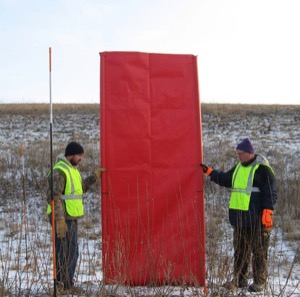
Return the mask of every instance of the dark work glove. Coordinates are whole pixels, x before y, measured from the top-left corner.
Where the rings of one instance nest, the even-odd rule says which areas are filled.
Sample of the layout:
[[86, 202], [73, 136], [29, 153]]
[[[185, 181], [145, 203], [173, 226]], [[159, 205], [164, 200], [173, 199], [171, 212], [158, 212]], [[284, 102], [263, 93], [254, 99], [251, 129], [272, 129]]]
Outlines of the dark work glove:
[[61, 239], [65, 237], [67, 232], [67, 223], [66, 225], [65, 219], [60, 219], [56, 220], [56, 229], [57, 237]]
[[106, 170], [105, 168], [99, 168], [95, 170], [94, 173], [98, 180], [100, 179], [103, 171], [107, 171]]
[[212, 167], [208, 167], [208, 166], [202, 163], [200, 163], [200, 165], [203, 171], [203, 173], [207, 175], [208, 176], [210, 176], [213, 170], [213, 169]]

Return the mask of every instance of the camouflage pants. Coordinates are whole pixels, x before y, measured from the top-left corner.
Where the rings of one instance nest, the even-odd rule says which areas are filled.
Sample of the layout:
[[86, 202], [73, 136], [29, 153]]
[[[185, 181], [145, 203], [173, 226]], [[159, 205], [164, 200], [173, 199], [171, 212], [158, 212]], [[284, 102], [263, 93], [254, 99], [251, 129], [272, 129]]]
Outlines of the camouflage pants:
[[261, 227], [250, 228], [240, 227], [234, 227], [234, 277], [236, 281], [241, 282], [246, 282], [250, 264], [252, 259], [252, 263], [253, 277], [254, 283], [259, 284], [266, 284], [268, 272], [267, 267], [268, 263], [267, 262], [268, 250], [270, 238], [270, 231], [266, 231]]

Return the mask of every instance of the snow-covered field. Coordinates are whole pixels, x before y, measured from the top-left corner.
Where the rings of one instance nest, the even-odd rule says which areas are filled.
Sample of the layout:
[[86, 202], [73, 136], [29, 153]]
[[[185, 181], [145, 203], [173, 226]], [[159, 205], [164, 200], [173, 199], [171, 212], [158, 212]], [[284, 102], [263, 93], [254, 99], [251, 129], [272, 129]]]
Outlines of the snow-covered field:
[[[45, 178], [49, 167], [49, 116], [47, 106], [28, 106], [10, 107], [0, 104], [0, 196], [0, 296], [50, 296], [53, 285], [51, 239], [51, 229], [45, 214], [46, 188]], [[300, 166], [300, 106], [258, 106], [202, 105], [202, 125], [204, 162], [217, 168], [229, 169], [236, 161], [234, 149], [237, 143], [246, 136], [250, 137], [257, 151], [267, 156], [278, 177], [280, 190], [279, 199], [286, 199], [285, 195], [294, 195], [294, 205], [290, 208], [285, 203], [281, 202], [275, 216], [276, 226], [273, 230], [269, 258], [269, 280], [268, 287], [262, 296], [300, 296], [300, 265], [299, 252], [300, 192], [299, 184]], [[88, 290], [86, 296], [203, 296], [203, 288], [171, 287], [141, 287], [103, 286], [101, 267], [101, 237], [99, 191], [99, 185], [95, 185], [92, 190], [86, 197], [86, 215], [80, 225], [80, 255], [77, 274], [77, 283]], [[232, 266], [232, 232], [227, 219], [228, 192], [206, 181], [207, 253], [207, 296], [232, 296], [220, 290], [220, 284], [229, 279]], [[86, 156], [81, 169], [84, 176], [90, 173], [99, 165], [99, 105], [74, 106], [67, 105], [54, 108], [53, 133], [54, 156], [63, 150], [69, 139], [76, 139], [85, 146]], [[25, 147], [24, 160], [20, 152], [22, 143]], [[242, 297], [245, 292], [236, 292], [234, 296], [238, 294]], [[22, 183], [24, 176], [25, 188]]]

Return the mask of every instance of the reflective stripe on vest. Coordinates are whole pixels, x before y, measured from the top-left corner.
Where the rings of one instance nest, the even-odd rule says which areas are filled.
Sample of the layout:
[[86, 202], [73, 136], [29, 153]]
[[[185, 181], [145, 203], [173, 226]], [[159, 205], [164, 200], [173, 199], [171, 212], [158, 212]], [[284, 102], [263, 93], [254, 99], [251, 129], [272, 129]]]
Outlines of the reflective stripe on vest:
[[229, 208], [232, 209], [247, 211], [249, 208], [251, 193], [254, 192], [260, 192], [259, 187], [253, 187], [254, 174], [260, 164], [255, 162], [250, 166], [242, 166], [241, 163], [237, 165], [233, 174], [232, 181], [231, 198], [230, 196]]
[[[60, 197], [65, 201], [66, 211], [68, 215], [74, 217], [78, 217], [83, 216], [84, 212], [82, 197], [83, 190], [82, 189], [82, 181], [81, 176], [78, 170], [62, 161], [58, 161], [60, 162], [56, 163], [53, 169], [58, 169], [64, 172], [66, 177], [65, 193]], [[47, 214], [51, 214], [51, 207], [48, 203]]]

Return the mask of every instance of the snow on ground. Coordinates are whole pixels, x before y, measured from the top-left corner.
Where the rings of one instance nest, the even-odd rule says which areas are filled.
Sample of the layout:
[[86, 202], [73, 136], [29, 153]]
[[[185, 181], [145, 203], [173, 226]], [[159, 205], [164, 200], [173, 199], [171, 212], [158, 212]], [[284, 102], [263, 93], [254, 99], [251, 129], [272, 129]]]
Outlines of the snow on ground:
[[[0, 202], [0, 297], [2, 288], [3, 296], [23, 296], [26, 289], [30, 290], [30, 296], [49, 296], [53, 283], [52, 268], [51, 229], [43, 210], [45, 195], [43, 188], [35, 190], [29, 182], [26, 186], [27, 212], [25, 217], [23, 201], [20, 170], [14, 171], [15, 156], [21, 144], [25, 143], [26, 153], [36, 154], [37, 164], [46, 161], [38, 152], [41, 146], [45, 150], [44, 154], [48, 156], [49, 129], [48, 114], [21, 115], [0, 114], [0, 169], [5, 164], [13, 165], [4, 172], [1, 181], [16, 179], [13, 183], [14, 187], [5, 191], [5, 184], [0, 185], [8, 203], [3, 203], [3, 196]], [[247, 136], [251, 138], [260, 152], [268, 156], [270, 162], [276, 166], [277, 151], [286, 152], [286, 162], [300, 159], [300, 117], [292, 112], [285, 114], [247, 114], [223, 116], [220, 110], [218, 115], [202, 114], [203, 149], [205, 162], [227, 168], [235, 161], [230, 153], [238, 141]], [[96, 189], [86, 197], [86, 215], [80, 226], [80, 255], [77, 274], [77, 283], [85, 287], [91, 292], [91, 296], [109, 295], [114, 296], [203, 296], [203, 288], [174, 287], [170, 286], [158, 287], [143, 287], [103, 286], [101, 266], [101, 233], [99, 197]], [[296, 252], [299, 242], [287, 242], [281, 229], [277, 227], [273, 229], [269, 257], [269, 285], [263, 296], [300, 296], [300, 267]], [[91, 113], [67, 114], [54, 117], [54, 148], [58, 150], [63, 148], [66, 142], [74, 136], [85, 144], [90, 144], [94, 147], [95, 163], [99, 162], [99, 118], [97, 110]], [[219, 241], [220, 261], [228, 256], [232, 260], [232, 231], [224, 216], [222, 231], [223, 237]], [[208, 296], [230, 296], [221, 294], [220, 280], [209, 270], [207, 284]], [[33, 177], [37, 170], [34, 165], [26, 163], [26, 175]], [[287, 166], [299, 175], [299, 162], [289, 162]], [[221, 159], [217, 150], [218, 146], [223, 148], [220, 154], [228, 155], [228, 159]], [[26, 218], [27, 230], [25, 230], [24, 218]], [[42, 171], [47, 172], [47, 165]], [[220, 160], [220, 164], [216, 164], [216, 160]]]

